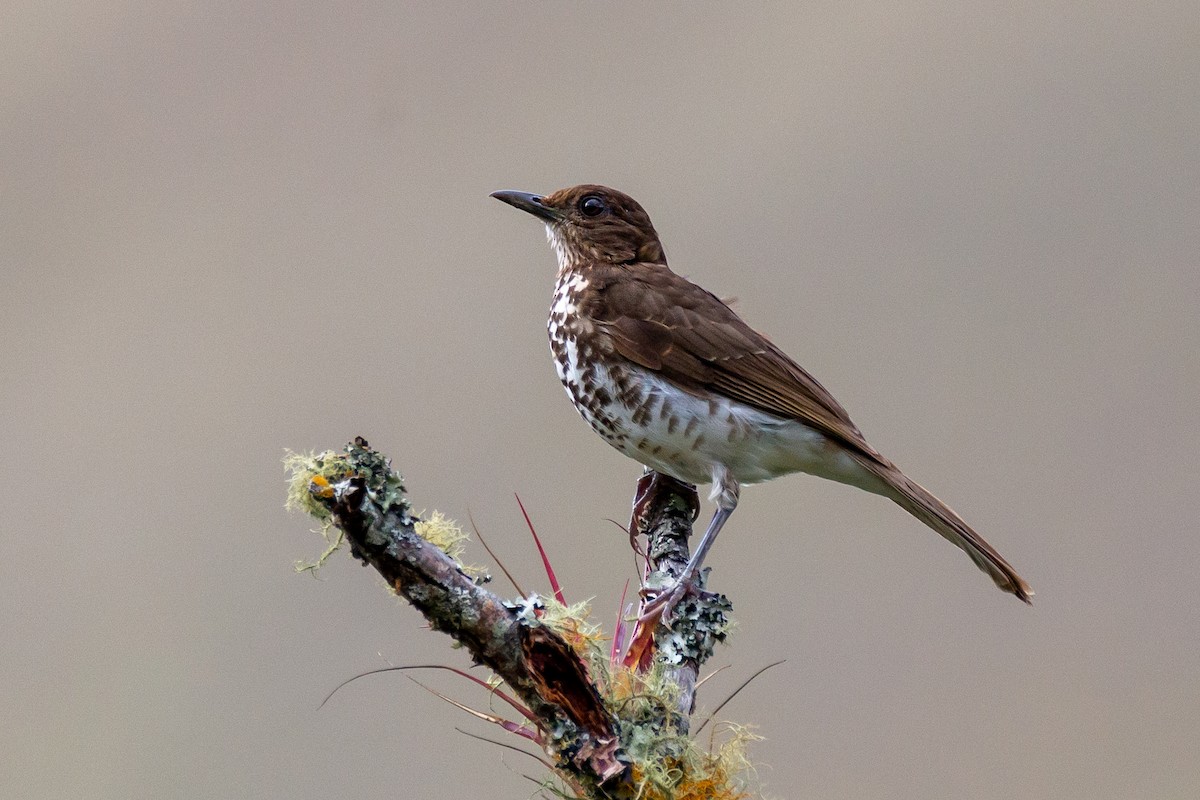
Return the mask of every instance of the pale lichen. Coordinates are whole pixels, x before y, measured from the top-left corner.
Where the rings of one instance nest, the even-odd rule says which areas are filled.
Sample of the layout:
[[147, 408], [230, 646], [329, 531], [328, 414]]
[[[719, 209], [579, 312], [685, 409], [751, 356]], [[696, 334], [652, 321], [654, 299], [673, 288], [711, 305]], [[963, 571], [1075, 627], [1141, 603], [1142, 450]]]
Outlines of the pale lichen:
[[[350, 478], [362, 478], [369, 499], [385, 511], [394, 510], [411, 519], [410, 510], [401, 478], [392, 471], [384, 458], [353, 443], [345, 454], [328, 451], [320, 453], [299, 453], [287, 451], [283, 460], [284, 468], [290, 472], [285, 508], [306, 513], [322, 523], [318, 533], [327, 541], [327, 549], [313, 562], [298, 561], [296, 571], [317, 571], [344, 542], [344, 534], [333, 526], [331, 506], [338, 493], [347, 487]], [[423, 518], [412, 518], [415, 533], [450, 556], [465, 573], [475, 576], [484, 576], [487, 569], [459, 562], [469, 537], [455, 521], [435, 510]]]
[[315, 561], [297, 561], [294, 568], [299, 572], [316, 572], [344, 542], [344, 533], [333, 526], [330, 503], [339, 487], [354, 474], [354, 470], [344, 455], [328, 451], [321, 453], [299, 453], [287, 451], [283, 461], [284, 468], [290, 472], [285, 509], [307, 513], [322, 524], [317, 532], [326, 540], [327, 547]]
[[457, 561], [465, 549], [465, 545], [469, 537], [454, 520], [449, 519], [439, 511], [434, 510], [426, 516], [423, 511], [419, 518], [414, 524], [414, 531], [424, 539], [439, 548]]
[[345, 455], [328, 451], [318, 454], [313, 452], [305, 453], [286, 451], [282, 464], [289, 473], [287, 498], [285, 504], [286, 509], [306, 513], [324, 522], [330, 520], [331, 512], [327, 503], [334, 495], [334, 487], [354, 473]]

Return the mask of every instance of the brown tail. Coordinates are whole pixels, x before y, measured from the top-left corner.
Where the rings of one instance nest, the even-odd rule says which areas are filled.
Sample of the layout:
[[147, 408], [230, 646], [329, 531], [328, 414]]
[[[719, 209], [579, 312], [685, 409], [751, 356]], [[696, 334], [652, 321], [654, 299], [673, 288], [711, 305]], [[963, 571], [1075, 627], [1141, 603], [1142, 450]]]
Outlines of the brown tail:
[[965, 552], [979, 568], [988, 574], [1000, 589], [1013, 594], [1027, 604], [1031, 604], [1032, 589], [991, 545], [950, 508], [922, 486], [911, 480], [892, 464], [863, 458], [860, 462], [886, 483], [890, 491], [886, 495], [911, 514]]

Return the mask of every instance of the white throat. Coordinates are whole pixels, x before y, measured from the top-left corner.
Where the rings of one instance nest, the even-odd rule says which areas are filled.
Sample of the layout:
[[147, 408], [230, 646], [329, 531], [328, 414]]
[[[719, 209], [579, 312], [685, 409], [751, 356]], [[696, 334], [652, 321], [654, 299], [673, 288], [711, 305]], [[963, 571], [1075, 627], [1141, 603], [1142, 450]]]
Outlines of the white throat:
[[546, 226], [547, 238], [554, 250], [556, 255], [559, 275], [571, 272], [575, 269], [575, 263], [570, 251], [556, 229], [555, 225], [548, 223]]

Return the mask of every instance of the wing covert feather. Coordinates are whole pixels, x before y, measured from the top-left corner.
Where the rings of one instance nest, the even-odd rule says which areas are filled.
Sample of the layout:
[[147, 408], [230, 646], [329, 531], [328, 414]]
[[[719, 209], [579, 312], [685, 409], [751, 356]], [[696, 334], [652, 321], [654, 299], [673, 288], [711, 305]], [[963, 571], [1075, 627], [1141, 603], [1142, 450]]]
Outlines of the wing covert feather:
[[620, 267], [626, 271], [617, 282], [599, 281], [588, 312], [600, 331], [608, 335], [615, 350], [624, 357], [688, 389], [712, 391], [780, 417], [795, 419], [875, 460], [881, 457], [866, 441], [845, 410], [819, 382], [762, 335], [750, 328], [722, 301], [670, 271], [665, 265], [641, 263]]

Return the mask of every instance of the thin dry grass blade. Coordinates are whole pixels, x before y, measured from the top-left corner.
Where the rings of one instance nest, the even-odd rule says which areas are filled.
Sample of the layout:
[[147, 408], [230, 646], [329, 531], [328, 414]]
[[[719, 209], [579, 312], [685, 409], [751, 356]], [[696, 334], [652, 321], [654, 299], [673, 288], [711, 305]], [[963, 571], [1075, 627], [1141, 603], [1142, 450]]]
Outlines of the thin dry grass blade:
[[529, 729], [521, 725], [498, 716], [479, 711], [456, 701], [409, 676], [405, 676], [410, 680], [435, 696], [477, 718], [497, 725], [510, 732], [524, 737], [540, 744], [540, 738], [537, 732]]
[[706, 717], [697, 729], [693, 732], [692, 736], [696, 738], [703, 729], [721, 710], [726, 705], [753, 681], [759, 676], [768, 670], [783, 663], [787, 660], [784, 659], [765, 666], [757, 671], [744, 681], [738, 688], [716, 707], [710, 715]]
[[357, 679], [371, 675], [394, 671], [405, 671], [415, 669], [438, 669], [450, 671], [480, 685], [506, 702], [528, 720], [533, 720], [534, 716], [530, 710], [506, 692], [460, 669], [445, 665], [403, 665], [381, 668], [362, 673], [344, 681], [328, 694], [319, 706], [318, 711], [339, 690]]
[[535, 759], [541, 763], [548, 769], [553, 771], [554, 767], [550, 762], [535, 754], [524, 750], [514, 745], [503, 742], [472, 733], [460, 728], [456, 727], [455, 730], [460, 733], [469, 737], [495, 745], [512, 750]]
[[468, 518], [476, 536], [487, 552], [513, 586], [514, 588], [521, 597], [527, 596], [523, 589], [519, 586], [515, 579], [507, 569], [503, 563], [486, 542], [474, 520], [470, 511], [468, 509]]

